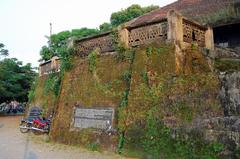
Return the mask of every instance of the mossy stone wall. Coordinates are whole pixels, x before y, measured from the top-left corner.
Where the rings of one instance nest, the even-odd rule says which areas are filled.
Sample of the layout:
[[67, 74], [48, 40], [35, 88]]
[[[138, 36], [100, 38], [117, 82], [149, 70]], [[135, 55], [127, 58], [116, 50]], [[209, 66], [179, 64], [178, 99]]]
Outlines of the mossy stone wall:
[[[62, 85], [62, 87], [58, 102], [56, 116], [55, 114], [54, 120], [51, 131], [51, 136], [53, 140], [69, 144], [79, 144], [87, 146], [91, 144], [100, 144], [106, 148], [112, 148], [117, 145], [117, 140], [116, 136], [109, 136], [103, 133], [97, 133], [90, 129], [75, 131], [71, 131], [71, 125], [73, 117], [73, 111], [75, 106], [77, 105], [88, 108], [89, 107], [111, 107], [115, 109], [117, 115], [117, 109], [119, 105], [124, 92], [126, 88], [126, 84], [122, 79], [122, 75], [125, 70], [128, 69], [129, 65], [127, 62], [119, 62], [116, 60], [114, 55], [105, 55], [98, 58], [97, 56], [95, 69], [90, 71], [89, 68], [89, 62], [87, 58], [82, 58], [76, 57], [73, 61], [73, 68], [69, 71], [65, 73]], [[115, 115], [114, 128], [117, 124], [117, 118]]]
[[182, 51], [181, 69], [180, 67], [181, 72], [176, 73], [176, 62], [175, 49], [173, 45], [168, 45], [165, 44], [161, 45], [155, 45], [139, 48], [136, 50], [134, 62], [132, 66], [132, 76], [128, 104], [124, 113], [125, 119], [118, 119], [120, 120], [124, 120], [125, 125], [126, 149], [143, 149], [141, 141], [143, 141], [146, 125], [146, 120], [148, 117], [149, 111], [153, 112], [154, 116], [162, 121], [166, 127], [175, 129], [183, 127], [190, 129], [194, 126], [194, 121], [197, 119], [205, 119], [218, 116], [222, 116], [223, 114], [218, 97], [219, 87], [219, 80], [217, 74], [211, 71], [209, 67], [208, 62], [200, 51], [196, 48], [190, 47]]
[[48, 116], [54, 112], [55, 106], [57, 99], [57, 98], [54, 94], [54, 93], [50, 91], [46, 91], [46, 84], [48, 77], [48, 75], [44, 75], [46, 76], [37, 77], [39, 78], [36, 81], [36, 87], [34, 91], [34, 96], [33, 98], [29, 104], [29, 109], [36, 106], [42, 108], [44, 117], [45, 116]]
[[[96, 54], [90, 58], [86, 58], [75, 57], [73, 60], [73, 68], [69, 71], [65, 72], [62, 82], [60, 94], [57, 102], [55, 106], [56, 110], [50, 134], [53, 140], [67, 144], [77, 144], [85, 146], [93, 145], [97, 145], [102, 148], [114, 151], [119, 142], [118, 134], [110, 136], [102, 132], [91, 129], [72, 131], [73, 112], [75, 106], [79, 106], [88, 108], [95, 107], [111, 107], [115, 109], [115, 113], [114, 128], [117, 129], [119, 134], [124, 134], [125, 141], [123, 146], [129, 150], [144, 149], [142, 142], [146, 132], [146, 125], [149, 112], [153, 113], [154, 117], [160, 120], [169, 128], [179, 128], [184, 127], [190, 130], [194, 125], [194, 121], [198, 119], [205, 119], [213, 117], [222, 116], [223, 112], [220, 106], [218, 97], [219, 87], [219, 81], [218, 77], [209, 67], [208, 62], [200, 51], [195, 46], [182, 50], [180, 65], [176, 66], [176, 60], [180, 57], [176, 57], [175, 46], [171, 44], [153, 44], [148, 46], [132, 49], [134, 55], [132, 61], [126, 60], [120, 60], [116, 58], [118, 53], [101, 56]], [[46, 100], [43, 98], [38, 100]], [[125, 104], [122, 106], [123, 100]], [[38, 89], [41, 89], [40, 84]]]

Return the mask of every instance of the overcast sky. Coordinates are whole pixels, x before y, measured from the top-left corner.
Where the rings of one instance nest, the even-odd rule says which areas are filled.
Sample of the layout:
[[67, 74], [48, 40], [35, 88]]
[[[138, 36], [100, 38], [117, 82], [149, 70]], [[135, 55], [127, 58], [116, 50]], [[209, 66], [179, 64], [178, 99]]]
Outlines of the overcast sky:
[[35, 66], [38, 66], [38, 60], [40, 59], [39, 52], [42, 46], [46, 44], [47, 40], [43, 35], [49, 35], [49, 23], [53, 23], [53, 33], [57, 33], [61, 31], [75, 29], [83, 27], [96, 28], [104, 22], [109, 22], [111, 13], [124, 9], [133, 4], [140, 4], [141, 6], [158, 5], [161, 7], [167, 4], [174, 2], [176, 0], [0, 0], [0, 18], [1, 22], [0, 27], [0, 43], [4, 43], [9, 51], [11, 57], [15, 57], [25, 63], [31, 63]]

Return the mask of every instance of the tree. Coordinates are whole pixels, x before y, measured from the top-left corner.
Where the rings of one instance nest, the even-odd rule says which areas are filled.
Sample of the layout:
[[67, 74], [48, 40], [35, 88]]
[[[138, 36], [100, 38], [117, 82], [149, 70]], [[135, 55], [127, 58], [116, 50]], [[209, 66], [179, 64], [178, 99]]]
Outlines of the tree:
[[36, 74], [31, 66], [31, 64], [22, 65], [22, 62], [17, 60], [16, 58], [6, 58], [1, 61], [0, 62], [0, 103], [3, 102], [14, 100], [16, 100], [20, 102], [26, 102], [28, 99], [27, 94], [28, 96], [28, 91], [30, 90], [31, 84], [36, 75]]
[[154, 10], [159, 9], [159, 6], [155, 5], [149, 5], [151, 6], [143, 7], [144, 14], [150, 12]]
[[30, 63], [23, 65], [21, 61], [19, 61], [15, 58], [6, 58], [7, 55], [8, 57], [8, 50], [4, 48], [5, 46], [4, 44], [0, 43], [0, 56], [4, 56], [4, 59], [0, 60], [0, 103], [13, 100], [16, 100], [20, 102], [26, 102], [28, 99], [28, 91], [30, 90], [31, 84], [36, 75], [36, 74]]
[[62, 54], [61, 53], [63, 49], [64, 51], [67, 46], [67, 42], [70, 37], [75, 38], [81, 38], [89, 36], [98, 34], [100, 32], [98, 29], [82, 28], [80, 29], [74, 29], [71, 31], [63, 31], [53, 35], [50, 37], [50, 41], [48, 42], [48, 46], [43, 46], [40, 52], [41, 57], [40, 61], [46, 61], [50, 59], [54, 56], [59, 56], [60, 58]]
[[104, 23], [99, 26], [99, 29], [94, 29], [86, 28], [86, 27], [78, 29], [74, 29], [70, 31], [63, 31], [57, 34], [55, 34], [51, 36], [47, 46], [43, 46], [40, 52], [41, 57], [40, 61], [45, 61], [50, 59], [54, 56], [58, 56], [64, 58], [63, 53], [62, 55], [62, 50], [66, 50], [67, 40], [71, 37], [77, 38], [81, 38], [98, 34], [102, 32], [105, 32], [117, 27], [118, 26], [123, 23], [133, 19], [134, 18], [138, 17], [153, 10], [159, 8], [159, 6], [155, 6], [153, 5], [145, 7], [141, 7], [140, 5], [135, 4], [125, 9], [118, 12], [112, 13], [110, 21], [112, 22], [108, 23]]
[[8, 50], [3, 48], [6, 46], [5, 45], [1, 43], [0, 44], [0, 56], [8, 56]]
[[102, 24], [99, 26], [101, 32], [105, 32], [111, 30], [112, 29], [112, 25], [110, 23], [106, 23], [106, 22]]
[[84, 27], [85, 28], [78, 29], [74, 29], [71, 31], [71, 35], [72, 37], [81, 38], [89, 36], [98, 34], [99, 32], [99, 30], [97, 29], [92, 29]]
[[50, 59], [52, 59], [50, 58], [54, 56], [54, 52], [50, 50], [50, 48], [49, 47], [45, 45], [46, 46], [43, 46], [40, 52], [41, 60], [39, 61], [46, 61]]
[[139, 5], [136, 4], [132, 5], [126, 9], [113, 13], [112, 14], [110, 19], [111, 23], [111, 25], [115, 27], [121, 24], [131, 20], [142, 15], [158, 8], [159, 8], [159, 6], [155, 6], [153, 5], [145, 7], [141, 7], [140, 5]]

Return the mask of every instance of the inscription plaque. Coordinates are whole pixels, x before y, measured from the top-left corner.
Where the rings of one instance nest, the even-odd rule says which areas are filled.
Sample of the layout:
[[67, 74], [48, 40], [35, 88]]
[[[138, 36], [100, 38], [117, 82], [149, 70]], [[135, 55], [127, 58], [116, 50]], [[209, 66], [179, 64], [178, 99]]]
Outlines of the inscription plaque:
[[106, 129], [110, 126], [112, 126], [112, 123], [114, 115], [114, 109], [112, 108], [76, 108], [75, 111], [74, 118], [74, 122], [73, 126], [76, 128], [80, 128], [82, 129], [87, 128]]

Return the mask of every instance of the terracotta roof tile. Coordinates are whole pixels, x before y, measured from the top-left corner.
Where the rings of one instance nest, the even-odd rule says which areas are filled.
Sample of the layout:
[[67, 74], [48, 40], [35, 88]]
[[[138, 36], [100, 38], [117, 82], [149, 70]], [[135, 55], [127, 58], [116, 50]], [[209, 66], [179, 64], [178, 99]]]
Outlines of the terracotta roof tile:
[[240, 0], [179, 0], [175, 2], [161, 8], [153, 11], [149, 13], [134, 19], [125, 24], [129, 27], [134, 27], [156, 22], [166, 18], [168, 11], [173, 10], [175, 10], [187, 17], [194, 20], [199, 20], [201, 17], [213, 14], [220, 10], [224, 9], [232, 3], [235, 2], [240, 2]]

